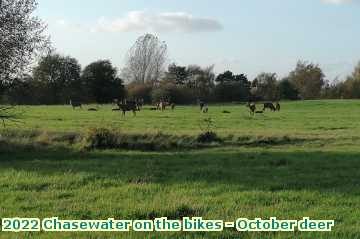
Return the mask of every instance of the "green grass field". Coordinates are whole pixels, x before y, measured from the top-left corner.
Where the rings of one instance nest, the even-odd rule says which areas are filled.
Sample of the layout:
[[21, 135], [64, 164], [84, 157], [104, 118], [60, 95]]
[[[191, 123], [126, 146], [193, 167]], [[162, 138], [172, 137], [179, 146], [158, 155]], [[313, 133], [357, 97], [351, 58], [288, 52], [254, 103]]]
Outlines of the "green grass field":
[[[22, 124], [8, 124], [1, 132], [0, 145], [0, 217], [48, 217], [57, 216], [63, 219], [148, 219], [165, 216], [175, 219], [185, 216], [200, 216], [208, 219], [235, 220], [240, 217], [255, 218], [277, 217], [281, 219], [301, 219], [306, 216], [315, 219], [335, 219], [335, 226], [332, 233], [242, 233], [228, 229], [219, 233], [31, 233], [16, 234], [0, 232], [0, 238], [325, 238], [360, 238], [360, 101], [322, 101], [282, 102], [282, 111], [251, 117], [244, 105], [211, 105], [209, 115], [200, 114], [198, 107], [185, 106], [177, 107], [176, 111], [157, 112], [144, 109], [135, 118], [129, 113], [125, 118], [118, 112], [111, 112], [112, 105], [101, 106], [99, 111], [74, 110], [68, 106], [56, 106], [20, 107]], [[211, 117], [215, 123], [213, 129], [225, 142], [192, 149], [151, 150], [145, 151], [117, 149], [95, 150], [85, 150], [79, 142], [62, 142], [60, 136], [55, 141], [52, 136], [69, 134], [82, 135], [90, 128], [107, 128], [128, 134], [141, 135], [155, 135], [160, 133], [177, 136], [177, 140], [195, 137], [202, 132], [199, 125], [205, 117]], [[231, 111], [224, 115], [224, 110]]]

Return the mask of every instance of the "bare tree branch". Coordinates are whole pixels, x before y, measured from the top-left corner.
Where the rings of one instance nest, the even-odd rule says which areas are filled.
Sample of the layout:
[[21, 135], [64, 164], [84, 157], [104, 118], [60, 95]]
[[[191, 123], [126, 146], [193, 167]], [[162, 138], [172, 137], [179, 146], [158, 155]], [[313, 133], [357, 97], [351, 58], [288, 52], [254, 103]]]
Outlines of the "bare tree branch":
[[139, 38], [134, 45], [130, 50], [127, 57], [127, 65], [123, 71], [123, 75], [129, 80], [133, 82], [145, 83], [146, 82], [151, 82], [155, 84], [161, 77], [165, 70], [165, 65], [167, 58], [167, 47], [166, 43], [161, 41], [155, 36], [150, 34], [147, 34]]

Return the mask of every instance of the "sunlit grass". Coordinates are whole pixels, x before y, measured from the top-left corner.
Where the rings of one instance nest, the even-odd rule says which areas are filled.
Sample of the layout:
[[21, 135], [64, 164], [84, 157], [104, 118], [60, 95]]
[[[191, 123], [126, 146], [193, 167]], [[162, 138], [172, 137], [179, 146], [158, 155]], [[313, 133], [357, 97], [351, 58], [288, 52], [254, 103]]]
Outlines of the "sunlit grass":
[[[360, 101], [314, 101], [283, 103], [283, 112], [250, 118], [245, 107], [240, 105], [210, 106], [209, 116], [201, 115], [197, 107], [179, 107], [176, 111], [158, 112], [147, 110], [138, 113], [137, 118], [129, 115], [124, 118], [117, 112], [111, 112], [111, 106], [103, 106], [99, 112], [73, 111], [69, 106], [37, 107], [27, 107], [22, 119], [25, 124], [9, 126], [8, 132], [19, 132], [8, 145], [0, 141], [0, 217], [47, 217], [58, 216], [63, 219], [103, 219], [114, 217], [118, 219], [142, 219], [166, 216], [173, 218], [184, 216], [201, 216], [207, 219], [235, 220], [239, 217], [255, 218], [276, 216], [281, 219], [301, 219], [306, 216], [315, 219], [334, 219], [336, 223], [332, 233], [296, 233], [297, 238], [356, 238], [360, 233], [359, 221], [360, 187], [360, 136]], [[252, 136], [277, 139], [286, 136], [290, 140], [278, 143], [256, 141], [252, 144], [238, 146], [226, 145], [198, 150], [188, 150], [153, 152], [114, 150], [98, 150], [90, 151], [59, 142], [49, 144], [37, 143], [30, 146], [29, 138], [18, 136], [27, 130], [45, 131], [42, 141], [52, 138], [47, 134], [75, 133], [84, 132], [90, 127], [108, 127], [135, 134], [155, 133], [160, 131], [168, 134], [197, 135], [200, 131], [198, 123], [201, 118], [210, 116], [215, 120], [215, 132], [224, 137], [238, 138]], [[134, 233], [58, 233], [22, 234], [0, 233], [0, 238], [30, 237], [35, 238], [230, 238], [291, 238], [294, 234], [284, 233], [240, 233], [233, 230], [226, 230], [221, 233], [157, 233], [150, 234]], [[221, 114], [224, 109], [232, 114]]]

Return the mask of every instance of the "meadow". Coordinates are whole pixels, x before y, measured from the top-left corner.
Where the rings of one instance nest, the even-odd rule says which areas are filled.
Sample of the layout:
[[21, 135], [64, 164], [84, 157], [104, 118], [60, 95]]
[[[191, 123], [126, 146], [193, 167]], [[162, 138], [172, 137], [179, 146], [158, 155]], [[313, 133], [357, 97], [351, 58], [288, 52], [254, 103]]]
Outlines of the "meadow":
[[[17, 234], [0, 232], [0, 238], [325, 238], [360, 238], [360, 124], [360, 101], [344, 100], [324, 101], [283, 102], [281, 112], [269, 112], [251, 117], [246, 107], [240, 104], [210, 105], [208, 114], [202, 114], [197, 106], [178, 106], [174, 111], [168, 110], [164, 112], [151, 111], [147, 106], [134, 117], [130, 112], [125, 118], [118, 112], [110, 111], [115, 106], [107, 105], [99, 106], [99, 112], [88, 112], [87, 108], [96, 106], [84, 106], [82, 110], [74, 110], [69, 106], [26, 106], [18, 108], [21, 123], [8, 123], [0, 132], [0, 217], [48, 217], [57, 216], [63, 219], [151, 219], [164, 216], [175, 220], [185, 216], [200, 216], [208, 219], [235, 220], [240, 217], [257, 218], [301, 219], [306, 216], [315, 219], [335, 220], [334, 232], [314, 233], [297, 232], [293, 233], [243, 233], [228, 229], [219, 233], [43, 233], [23, 233]], [[105, 128], [124, 141], [103, 148], [85, 147], [89, 130]], [[197, 138], [205, 129], [201, 126], [206, 118], [211, 118], [213, 122], [211, 129], [222, 140], [194, 146]], [[150, 141], [154, 144], [164, 144], [171, 141], [166, 148], [129, 146], [129, 138], [133, 143], [137, 140]]]

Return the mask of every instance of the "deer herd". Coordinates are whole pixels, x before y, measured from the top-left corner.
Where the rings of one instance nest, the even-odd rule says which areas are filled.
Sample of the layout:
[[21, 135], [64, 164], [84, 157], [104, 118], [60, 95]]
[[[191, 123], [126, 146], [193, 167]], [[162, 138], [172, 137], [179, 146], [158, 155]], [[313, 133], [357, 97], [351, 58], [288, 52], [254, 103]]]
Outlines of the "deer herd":
[[281, 110], [281, 106], [279, 102], [276, 102], [275, 104], [271, 102], [265, 102], [262, 110], [257, 110], [256, 105], [254, 102], [248, 102], [246, 106], [248, 107], [250, 111], [250, 115], [258, 114], [262, 114], [267, 110], [265, 109], [270, 109], [272, 112], [279, 111]]
[[[114, 111], [121, 111], [123, 116], [125, 116], [127, 112], [132, 112], [134, 116], [136, 116], [136, 112], [141, 111], [144, 104], [144, 100], [126, 100], [120, 101], [115, 99], [113, 103], [119, 107], [111, 110]], [[264, 114], [267, 109], [273, 112], [280, 111], [281, 107], [279, 102], [271, 103], [273, 102], [265, 102], [262, 109], [258, 110], [254, 102], [249, 102], [245, 105], [249, 110], [251, 116], [254, 116], [256, 114]], [[154, 105], [156, 106], [149, 109], [159, 111], [165, 111], [169, 106], [173, 112], [176, 106], [175, 104], [165, 100], [161, 100]], [[198, 101], [198, 105], [200, 106], [200, 112], [205, 114], [209, 112], [209, 108], [207, 104], [202, 101]], [[81, 101], [75, 100], [70, 100], [70, 104], [74, 110], [77, 108], [83, 109]], [[88, 111], [98, 111], [98, 107], [94, 108], [88, 108]], [[231, 112], [225, 111], [229, 114]]]

